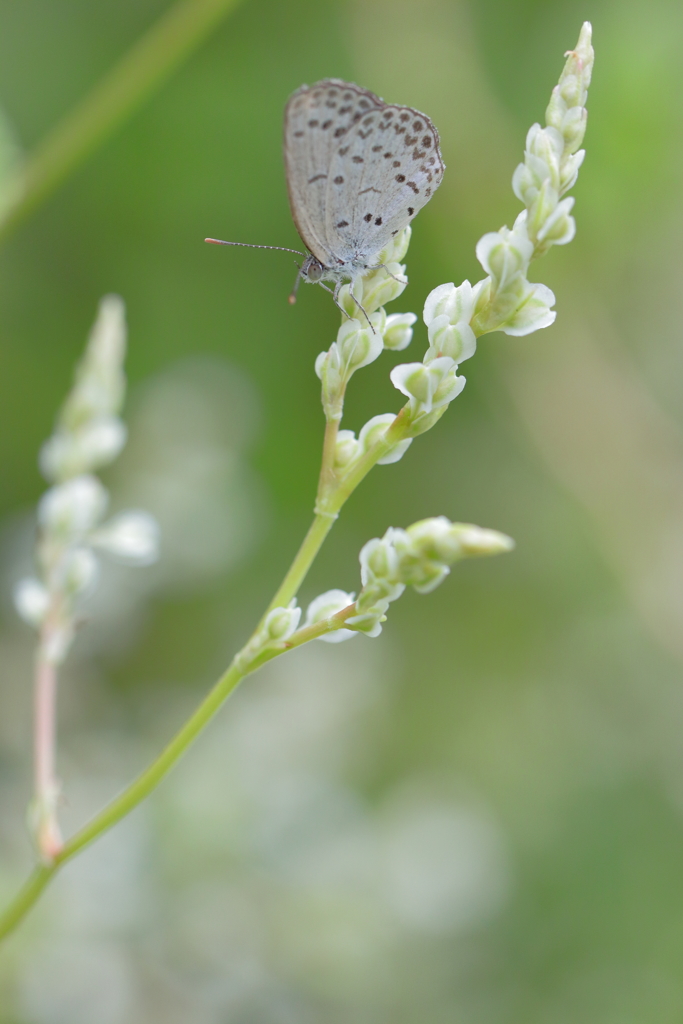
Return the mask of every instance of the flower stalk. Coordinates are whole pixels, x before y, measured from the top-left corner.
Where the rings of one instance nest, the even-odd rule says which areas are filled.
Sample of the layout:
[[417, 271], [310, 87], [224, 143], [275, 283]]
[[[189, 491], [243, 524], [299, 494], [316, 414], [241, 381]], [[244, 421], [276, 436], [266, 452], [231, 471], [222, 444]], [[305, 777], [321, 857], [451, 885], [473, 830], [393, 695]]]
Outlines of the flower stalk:
[[123, 302], [111, 295], [103, 300], [83, 358], [76, 371], [74, 384], [58, 416], [55, 431], [41, 449], [40, 462], [43, 473], [53, 484], [38, 504], [39, 535], [36, 556], [38, 575], [20, 580], [14, 594], [18, 613], [38, 631], [34, 689], [34, 795], [27, 815], [39, 858], [47, 866], [55, 861], [63, 847], [57, 816], [60, 786], [56, 773], [56, 714], [58, 671], [72, 645], [82, 602], [95, 584], [98, 572], [97, 551], [101, 550], [131, 564], [144, 565], [157, 559], [158, 533], [155, 521], [145, 512], [127, 512], [101, 524], [108, 502], [107, 491], [92, 471], [114, 460], [126, 442], [126, 428], [119, 416], [125, 390], [123, 370], [126, 342]]
[[[119, 821], [152, 792], [242, 680], [266, 662], [315, 639], [337, 642], [364, 633], [372, 638], [380, 633], [389, 607], [410, 586], [425, 595], [439, 585], [459, 559], [510, 552], [512, 539], [496, 531], [434, 517], [402, 529], [392, 527], [366, 544], [360, 553], [361, 587], [358, 597], [336, 588], [318, 596], [307, 607], [304, 623], [295, 599], [307, 573], [346, 500], [374, 466], [399, 461], [415, 437], [434, 426], [466, 385], [458, 366], [475, 353], [477, 338], [496, 329], [517, 337], [548, 326], [555, 319], [554, 297], [547, 287], [526, 280], [531, 260], [572, 239], [575, 226], [565, 194], [574, 182], [584, 154], [579, 150], [586, 124], [585, 102], [593, 60], [590, 24], [585, 23], [575, 50], [571, 51], [547, 111], [545, 128], [535, 125], [529, 132], [524, 162], [515, 172], [512, 186], [525, 207], [513, 226], [484, 236], [477, 246], [477, 256], [488, 276], [476, 284], [441, 284], [428, 295], [423, 312], [430, 343], [422, 361], [395, 366], [390, 381], [408, 400], [399, 412], [373, 416], [357, 434], [341, 427], [346, 389], [353, 374], [379, 357], [383, 349], [402, 350], [411, 342], [415, 314], [387, 314], [383, 306], [399, 296], [407, 285], [403, 260], [411, 237], [408, 226], [378, 258], [382, 266], [342, 288], [338, 299], [347, 314], [330, 349], [316, 359], [326, 425], [314, 520], [285, 577], [254, 633], [191, 717], [151, 765], [75, 835], [62, 844], [55, 814], [54, 723], [56, 668], [72, 642], [76, 599], [93, 577], [94, 547], [140, 562], [154, 554], [151, 527], [138, 512], [100, 526], [107, 496], [91, 470], [116, 454], [126, 437], [122, 425], [116, 426], [122, 392], [120, 369], [88, 353], [54, 435], [43, 452], [43, 469], [56, 483], [41, 502], [41, 579], [21, 582], [15, 599], [22, 615], [41, 630], [36, 679], [36, 798], [40, 811], [35, 831], [41, 862], [0, 920], [0, 939], [21, 921], [58, 868]], [[121, 322], [121, 308], [110, 305], [100, 313], [107, 323]], [[101, 337], [117, 338], [117, 332], [101, 329]], [[359, 303], [371, 322], [358, 319]]]

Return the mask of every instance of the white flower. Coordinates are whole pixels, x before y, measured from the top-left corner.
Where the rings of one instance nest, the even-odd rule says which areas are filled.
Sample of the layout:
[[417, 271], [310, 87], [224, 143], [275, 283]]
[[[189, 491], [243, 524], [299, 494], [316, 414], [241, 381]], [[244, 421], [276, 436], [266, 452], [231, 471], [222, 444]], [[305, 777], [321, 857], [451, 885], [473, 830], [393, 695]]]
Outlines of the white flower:
[[349, 372], [365, 366], [377, 359], [383, 350], [383, 342], [380, 333], [372, 330], [368, 325], [364, 325], [357, 319], [347, 320], [339, 329], [336, 342], [342, 366]]
[[387, 244], [377, 257], [378, 263], [388, 264], [394, 262], [400, 262], [406, 254], [409, 246], [412, 233], [412, 228], [407, 226]]
[[75, 384], [62, 409], [60, 416], [60, 426], [67, 429], [77, 429], [86, 419], [114, 415], [119, 411], [125, 390], [125, 377], [122, 369], [126, 345], [125, 307], [122, 299], [114, 294], [102, 298], [95, 324], [92, 329], [84, 357], [77, 368]]
[[561, 171], [560, 190], [561, 195], [573, 187], [578, 177], [578, 173], [585, 157], [585, 150], [580, 150], [577, 152], [566, 156], [563, 162]]
[[25, 578], [18, 582], [14, 589], [13, 596], [16, 609], [21, 618], [29, 624], [37, 628], [41, 625], [49, 606], [50, 600], [49, 594], [45, 586], [35, 578]]
[[[356, 615], [348, 619], [347, 622], [353, 625], [354, 629], [339, 631], [349, 635], [342, 638], [345, 639], [355, 635], [360, 632], [371, 638], [375, 638], [380, 635], [382, 631], [382, 627], [381, 623], [385, 621], [386, 617], [385, 613], [388, 606], [388, 601], [383, 604], [379, 604], [367, 611]], [[330, 634], [322, 639], [330, 639], [337, 634]]]
[[475, 306], [484, 282], [480, 282], [474, 289], [466, 279], [457, 289], [453, 283], [441, 285], [432, 291], [425, 302], [423, 317], [428, 329], [430, 347], [423, 361], [427, 363], [443, 356], [448, 356], [457, 364], [472, 356], [476, 350], [476, 337], [470, 325], [475, 310]]
[[159, 552], [159, 527], [153, 516], [144, 511], [128, 511], [118, 515], [106, 523], [90, 536], [89, 540], [93, 545], [126, 562], [138, 565], [148, 565], [157, 560]]
[[[393, 413], [377, 415], [369, 420], [360, 431], [358, 440], [359, 450], [365, 452], [381, 439], [396, 418]], [[399, 461], [412, 442], [412, 438], [408, 438], [395, 444], [376, 464], [381, 465], [391, 464]]]
[[547, 218], [537, 234], [537, 240], [560, 245], [569, 243], [574, 237], [576, 229], [574, 218], [569, 215], [575, 201], [573, 197], [568, 197], [559, 202], [552, 214]]
[[512, 336], [523, 336], [551, 325], [556, 317], [556, 312], [550, 308], [555, 304], [555, 297], [552, 291], [543, 284], [532, 284], [526, 283], [526, 290], [523, 300], [514, 313], [500, 328], [506, 334]]
[[360, 446], [353, 430], [338, 430], [335, 451], [335, 467], [341, 469], [349, 465], [360, 454]]
[[405, 265], [391, 261], [362, 278], [363, 285], [362, 304], [366, 311], [370, 313], [393, 301], [401, 295], [407, 285], [408, 280], [405, 274]]
[[316, 358], [314, 366], [315, 372], [317, 377], [322, 381], [325, 368], [325, 363], [329, 353], [327, 350], [321, 352]]
[[127, 437], [127, 431], [124, 423], [116, 416], [97, 418], [86, 423], [81, 429], [71, 432], [64, 430], [59, 430], [48, 439], [42, 447], [39, 459], [40, 469], [48, 480], [61, 480], [85, 473], [113, 461], [124, 447]]
[[322, 382], [322, 400], [327, 418], [340, 418], [345, 385], [356, 370], [374, 361], [383, 351], [383, 341], [381, 331], [384, 325], [384, 313], [371, 315], [372, 326], [363, 324], [357, 319], [350, 319], [344, 322], [339, 329], [336, 340], [327, 352], [320, 353], [315, 362], [315, 372]]
[[263, 626], [262, 632], [268, 641], [282, 641], [291, 636], [297, 629], [302, 613], [302, 609], [296, 606], [296, 602], [294, 599], [287, 608], [281, 607], [274, 608], [268, 613]]
[[[332, 589], [320, 595], [311, 602], [307, 609], [305, 624], [307, 626], [313, 625], [328, 619], [354, 602], [355, 595], [338, 589]], [[336, 643], [350, 638], [355, 635], [354, 631], [345, 629], [338, 629], [318, 638], [327, 642]]]
[[406, 532], [413, 550], [427, 557], [450, 564], [462, 558], [502, 553], [512, 550], [514, 543], [511, 538], [497, 531], [479, 527], [472, 524], [452, 523], [444, 516], [440, 516], [418, 521], [407, 528]]
[[428, 331], [430, 346], [424, 360], [427, 364], [435, 359], [444, 356], [451, 358], [456, 365], [471, 357], [476, 352], [476, 337], [469, 323], [465, 322], [455, 324], [451, 324], [447, 315], [444, 314], [433, 319], [429, 324]]
[[457, 376], [455, 372], [457, 368], [453, 360], [447, 357], [434, 359], [427, 367], [423, 363], [400, 364], [391, 371], [390, 378], [394, 386], [405, 395], [414, 400], [420, 412], [428, 413], [437, 408], [450, 402], [461, 392], [465, 385], [465, 378]]
[[473, 316], [476, 297], [475, 291], [467, 279], [458, 288], [452, 283], [440, 285], [431, 292], [425, 302], [423, 317], [425, 323], [428, 327], [435, 318], [446, 315], [450, 324], [469, 323]]
[[397, 581], [400, 567], [399, 555], [393, 540], [391, 527], [384, 538], [375, 538], [367, 542], [361, 550], [359, 557], [361, 569], [361, 579], [364, 588], [377, 579], [383, 579], [389, 581]]
[[65, 483], [50, 488], [41, 499], [38, 508], [39, 523], [48, 532], [60, 535], [65, 541], [76, 539], [84, 535], [94, 527], [104, 513], [108, 500], [107, 491], [96, 477], [89, 475], [81, 475]]
[[78, 547], [68, 550], [65, 554], [58, 568], [59, 574], [59, 585], [61, 590], [70, 597], [74, 597], [93, 587], [99, 573], [99, 563], [90, 548]]
[[408, 347], [413, 337], [413, 326], [418, 317], [413, 313], [407, 313], [405, 314], [392, 314], [386, 317], [386, 321], [383, 336], [384, 348], [393, 351], [401, 351]]
[[512, 231], [506, 228], [484, 235], [477, 244], [476, 251], [477, 258], [486, 272], [490, 274], [499, 290], [504, 291], [516, 278], [525, 276], [530, 261], [533, 255], [534, 247], [526, 232], [526, 210], [516, 220]]
[[511, 551], [515, 546], [514, 540], [508, 536], [498, 531], [483, 528], [470, 524], [454, 524], [462, 551], [463, 557], [470, 557], [494, 555]]

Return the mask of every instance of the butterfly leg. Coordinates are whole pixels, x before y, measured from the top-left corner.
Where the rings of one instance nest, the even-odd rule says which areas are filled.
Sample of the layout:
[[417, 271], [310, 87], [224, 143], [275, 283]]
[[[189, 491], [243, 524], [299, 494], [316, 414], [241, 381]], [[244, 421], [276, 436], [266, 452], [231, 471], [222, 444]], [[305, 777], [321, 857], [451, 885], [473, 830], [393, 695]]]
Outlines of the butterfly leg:
[[406, 283], [402, 279], [391, 273], [388, 269], [387, 264], [381, 263], [376, 266], [368, 269], [373, 270], [383, 268], [389, 276], [399, 283]]
[[337, 307], [347, 319], [352, 319], [345, 309], [341, 305], [338, 301], [338, 297], [339, 286], [333, 290], [321, 282], [317, 283], [326, 291], [333, 296], [333, 301]]
[[[360, 302], [356, 298], [353, 294], [352, 290], [349, 291], [357, 306], [362, 312], [366, 319], [373, 333], [377, 333], [376, 332], [367, 312]], [[341, 306], [338, 301], [338, 295], [342, 286], [342, 282], [338, 282], [333, 293], [333, 299], [336, 305], [351, 319], [348, 314]]]

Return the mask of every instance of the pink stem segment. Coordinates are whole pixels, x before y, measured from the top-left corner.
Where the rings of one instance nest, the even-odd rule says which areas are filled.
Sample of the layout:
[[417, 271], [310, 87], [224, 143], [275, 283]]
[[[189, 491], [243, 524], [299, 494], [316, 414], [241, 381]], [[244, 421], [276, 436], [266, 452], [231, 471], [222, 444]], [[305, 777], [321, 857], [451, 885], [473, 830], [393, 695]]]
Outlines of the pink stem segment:
[[43, 862], [50, 864], [62, 848], [63, 844], [56, 816], [56, 809], [59, 791], [59, 784], [55, 774], [57, 670], [54, 660], [49, 657], [49, 639], [44, 630], [41, 635], [36, 661], [34, 707], [35, 715], [34, 730], [35, 784], [34, 822], [36, 843]]

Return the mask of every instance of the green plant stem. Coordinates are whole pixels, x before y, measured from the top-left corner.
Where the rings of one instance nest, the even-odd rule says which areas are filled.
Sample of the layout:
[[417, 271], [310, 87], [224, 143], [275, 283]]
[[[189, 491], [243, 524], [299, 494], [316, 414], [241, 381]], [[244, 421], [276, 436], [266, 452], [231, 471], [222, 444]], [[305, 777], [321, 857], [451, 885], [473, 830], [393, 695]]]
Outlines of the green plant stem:
[[7, 187], [17, 197], [0, 223], [0, 241], [4, 239], [53, 192], [68, 175], [141, 104], [201, 42], [220, 21], [237, 6], [240, 0], [177, 0], [129, 50], [119, 62], [52, 131], [16, 175], [16, 180]]
[[316, 504], [316, 512], [325, 510], [326, 496], [334, 489], [336, 482], [335, 464], [336, 458], [336, 448], [341, 416], [327, 419], [324, 438], [322, 462]]
[[327, 418], [326, 424], [314, 519], [288, 572], [261, 620], [261, 625], [270, 611], [277, 607], [286, 607], [298, 591], [322, 545], [337, 518], [338, 507], [331, 511], [328, 507], [330, 499], [334, 495], [337, 482], [334, 466], [340, 417]]
[[317, 513], [296, 556], [276, 594], [268, 607], [266, 614], [276, 607], [286, 607], [298, 591], [309, 569], [334, 523], [337, 516], [324, 513]]
[[351, 604], [330, 618], [298, 630], [288, 639], [261, 652], [244, 668], [238, 668], [239, 654], [204, 700], [155, 761], [117, 797], [66, 842], [52, 863], [37, 866], [6, 911], [0, 917], [0, 940], [7, 936], [22, 920], [35, 903], [46, 886], [61, 866], [117, 823], [144, 800], [158, 785], [213, 717], [243, 678], [274, 658], [342, 626], [346, 619], [355, 613], [355, 605]]
[[0, 918], [0, 940], [6, 937], [17, 927], [36, 902], [44, 889], [58, 869], [58, 865], [54, 864], [48, 865], [37, 865], [12, 902], [7, 908]]

